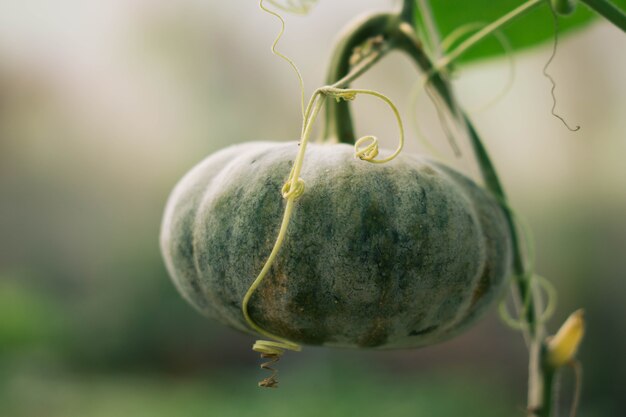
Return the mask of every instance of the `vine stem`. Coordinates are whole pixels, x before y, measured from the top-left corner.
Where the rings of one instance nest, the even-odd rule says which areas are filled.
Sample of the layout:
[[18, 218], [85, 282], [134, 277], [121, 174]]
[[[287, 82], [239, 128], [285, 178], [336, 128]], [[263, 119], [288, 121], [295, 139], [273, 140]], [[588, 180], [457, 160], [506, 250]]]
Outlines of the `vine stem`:
[[[402, 21], [413, 23], [415, 22], [416, 11], [423, 8], [422, 7], [423, 0], [418, 0], [414, 1], [404, 1], [400, 13], [400, 17]], [[419, 8], [418, 6], [419, 3]]]
[[618, 8], [613, 4], [606, 0], [580, 0], [580, 1], [612, 23], [626, 33], [626, 13]]
[[[390, 23], [388, 14], [376, 14], [360, 19], [348, 27], [340, 36], [334, 47], [326, 79], [327, 85], [333, 85], [351, 71], [351, 62], [355, 49], [374, 37], [385, 33]], [[335, 140], [341, 143], [351, 144], [355, 142], [355, 134], [348, 102], [342, 101], [336, 102], [328, 101], [326, 108], [326, 116], [323, 134], [323, 139]], [[341, 86], [348, 87], [350, 82], [346, 82]]]
[[[439, 58], [442, 54], [442, 50], [441, 41], [433, 13], [428, 0], [416, 0], [418, 7], [417, 11], [424, 27], [424, 33], [428, 45], [433, 56]], [[404, 21], [415, 27], [415, 11], [409, 20], [403, 17]], [[415, 4], [415, 2], [407, 2], [404, 4], [411, 3]]]

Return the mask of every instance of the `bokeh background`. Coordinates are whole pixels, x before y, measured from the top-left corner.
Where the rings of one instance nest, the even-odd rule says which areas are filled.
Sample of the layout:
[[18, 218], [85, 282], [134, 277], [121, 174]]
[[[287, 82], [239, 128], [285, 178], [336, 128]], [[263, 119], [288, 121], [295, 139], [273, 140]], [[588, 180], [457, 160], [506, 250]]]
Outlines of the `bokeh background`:
[[[255, 1], [212, 2], [199, 0], [17, 1], [0, 1], [0, 416], [9, 416], [345, 416], [523, 416], [527, 359], [521, 336], [501, 323], [494, 309], [470, 331], [444, 344], [413, 351], [360, 352], [307, 348], [300, 354], [288, 354], [280, 364], [282, 386], [278, 391], [258, 390], [258, 358], [250, 349], [253, 339], [203, 319], [178, 296], [166, 273], [158, 249], [160, 218], [169, 190], [190, 167], [210, 153], [230, 144], [254, 140], [295, 140], [300, 127], [297, 81], [286, 64], [270, 54], [269, 47], [279, 27], [276, 20], [258, 10]], [[516, 54], [514, 86], [502, 100], [473, 116], [491, 151], [513, 203], [534, 230], [538, 270], [558, 287], [559, 305], [550, 326], [554, 331], [571, 311], [584, 306], [589, 327], [580, 354], [585, 368], [580, 416], [626, 416], [626, 329], [626, 164], [626, 35], [608, 24], [598, 22], [562, 38], [550, 70], [557, 82], [558, 112], [583, 129], [573, 134], [551, 115], [550, 83], [541, 73], [553, 46], [549, 43]], [[370, 9], [387, 10], [395, 4], [389, 0], [344, 0], [340, 2], [322, 1], [308, 17], [290, 16], [281, 48], [299, 64], [309, 93], [323, 82], [328, 55], [336, 34], [351, 18]], [[406, 92], [418, 81], [415, 69], [405, 57], [393, 55], [357, 83], [386, 93], [399, 104], [407, 121], [416, 118], [439, 152], [469, 174], [475, 171], [469, 155], [454, 161], [431, 103], [422, 95], [413, 115]], [[468, 108], [479, 108], [507, 84], [508, 60], [495, 59], [458, 68], [455, 85]], [[391, 148], [396, 142], [395, 124], [384, 106], [365, 98], [354, 104], [359, 133], [374, 133]], [[562, 413], [566, 412], [573, 386], [571, 372], [563, 373]], [[425, 151], [410, 130], [408, 152]]]

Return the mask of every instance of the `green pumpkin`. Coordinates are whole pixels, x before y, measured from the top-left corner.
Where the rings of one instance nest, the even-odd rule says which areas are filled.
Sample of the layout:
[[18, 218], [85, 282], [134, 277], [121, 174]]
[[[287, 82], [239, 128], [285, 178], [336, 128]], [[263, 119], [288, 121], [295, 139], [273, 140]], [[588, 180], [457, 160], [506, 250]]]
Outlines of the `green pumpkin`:
[[[344, 144], [322, 145], [310, 144], [307, 150], [301, 175], [306, 187], [304, 193], [297, 199], [283, 246], [263, 283], [252, 296], [249, 305], [250, 316], [263, 330], [301, 344], [357, 348], [407, 348], [432, 344], [451, 337], [471, 323], [498, 297], [511, 270], [511, 240], [503, 209], [486, 191], [453, 169], [419, 156], [403, 153], [387, 164], [374, 164], [355, 158], [353, 148]], [[254, 142], [225, 148], [203, 160], [180, 181], [168, 200], [161, 231], [161, 247], [169, 273], [181, 294], [202, 313], [234, 328], [251, 333], [242, 313], [242, 299], [272, 250], [286, 204], [280, 193], [298, 151], [298, 143]]]

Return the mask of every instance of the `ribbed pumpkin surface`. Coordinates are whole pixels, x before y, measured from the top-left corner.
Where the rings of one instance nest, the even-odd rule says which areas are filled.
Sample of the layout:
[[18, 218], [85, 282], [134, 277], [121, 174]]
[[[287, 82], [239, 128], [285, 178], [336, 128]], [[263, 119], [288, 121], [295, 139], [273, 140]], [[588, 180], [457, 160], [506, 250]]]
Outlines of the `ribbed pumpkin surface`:
[[[404, 153], [388, 163], [378, 165], [355, 159], [352, 147], [345, 145], [309, 145], [301, 175], [307, 187], [296, 203], [284, 245], [268, 276], [250, 300], [249, 311], [255, 322], [272, 333], [303, 344], [351, 347], [404, 348], [435, 343], [451, 336], [473, 321], [497, 296], [510, 272], [511, 243], [502, 208], [485, 191], [463, 175], [432, 161]], [[161, 233], [161, 248], [170, 274], [182, 295], [204, 314], [243, 331], [249, 331], [240, 309], [244, 295], [264, 264], [276, 239], [285, 204], [280, 191], [287, 178], [298, 148], [296, 143], [252, 143], [225, 148], [202, 161], [179, 182], [168, 201]]]

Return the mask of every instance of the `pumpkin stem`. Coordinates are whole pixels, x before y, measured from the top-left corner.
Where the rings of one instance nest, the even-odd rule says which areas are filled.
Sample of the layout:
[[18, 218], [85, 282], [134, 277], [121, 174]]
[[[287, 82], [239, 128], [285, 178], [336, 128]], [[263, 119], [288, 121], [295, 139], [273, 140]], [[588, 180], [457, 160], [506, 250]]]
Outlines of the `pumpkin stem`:
[[[391, 22], [397, 20], [397, 16], [389, 14], [374, 14], [361, 19], [348, 25], [334, 47], [327, 74], [326, 81], [327, 85], [333, 85], [350, 73], [354, 65], [364, 55], [372, 52], [376, 53], [376, 43], [385, 42], [385, 36], [388, 27], [392, 27]], [[341, 143], [354, 144], [356, 139], [349, 103], [344, 101], [335, 102], [331, 101], [327, 105], [325, 126], [323, 132], [323, 139], [335, 140]], [[343, 85], [346, 89], [349, 84]]]

